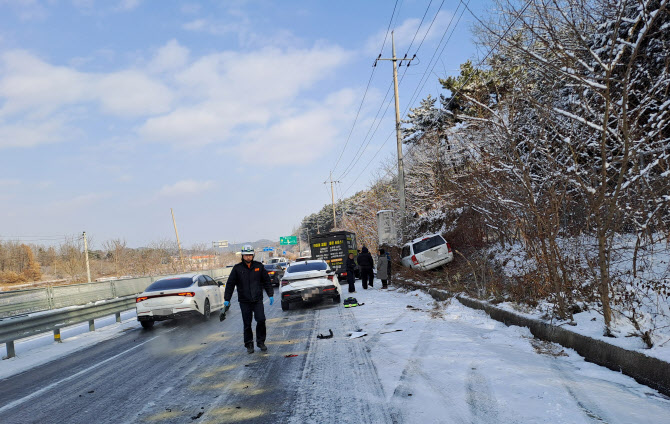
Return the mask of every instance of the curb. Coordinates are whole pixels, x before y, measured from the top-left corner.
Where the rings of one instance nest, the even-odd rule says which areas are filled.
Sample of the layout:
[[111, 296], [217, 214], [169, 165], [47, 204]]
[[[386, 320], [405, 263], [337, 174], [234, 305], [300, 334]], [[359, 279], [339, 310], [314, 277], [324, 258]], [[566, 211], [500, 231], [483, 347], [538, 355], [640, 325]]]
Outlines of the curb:
[[[508, 326], [513, 325], [528, 328], [535, 337], [547, 341], [553, 342], [574, 350], [588, 361], [622, 373], [633, 378], [638, 382], [657, 390], [670, 397], [670, 364], [662, 360], [647, 356], [639, 352], [627, 350], [600, 340], [579, 334], [561, 327], [555, 326], [539, 320], [518, 315], [512, 312], [498, 308], [486, 302], [459, 295], [455, 298], [464, 306], [485, 311], [490, 317]], [[453, 297], [447, 292], [431, 288], [421, 288], [437, 300], [443, 301]], [[410, 285], [414, 288], [420, 287]]]

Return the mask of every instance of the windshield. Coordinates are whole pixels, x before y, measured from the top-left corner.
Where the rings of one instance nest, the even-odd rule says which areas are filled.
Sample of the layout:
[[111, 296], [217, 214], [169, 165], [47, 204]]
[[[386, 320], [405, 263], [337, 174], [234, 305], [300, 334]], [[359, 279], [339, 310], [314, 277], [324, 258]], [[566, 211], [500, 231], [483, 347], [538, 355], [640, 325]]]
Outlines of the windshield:
[[266, 270], [273, 270], [277, 269], [278, 265], [276, 264], [267, 264], [264, 266]]
[[311, 263], [297, 263], [290, 266], [289, 267], [286, 272], [288, 273], [292, 273], [308, 271], [321, 271], [329, 269], [325, 262], [313, 262]]
[[415, 255], [424, 251], [446, 243], [440, 235], [436, 235], [425, 239], [415, 243], [413, 246], [414, 250]]
[[185, 288], [190, 286], [194, 283], [192, 277], [176, 277], [174, 278], [168, 278], [159, 280], [150, 285], [145, 291], [153, 291], [168, 290]]

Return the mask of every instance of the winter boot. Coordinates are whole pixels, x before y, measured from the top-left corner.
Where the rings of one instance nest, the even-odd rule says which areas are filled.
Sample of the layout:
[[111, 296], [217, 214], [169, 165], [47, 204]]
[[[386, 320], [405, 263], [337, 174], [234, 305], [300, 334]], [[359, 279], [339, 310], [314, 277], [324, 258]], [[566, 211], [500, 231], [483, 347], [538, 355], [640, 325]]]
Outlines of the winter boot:
[[262, 352], [266, 352], [268, 350], [265, 344], [263, 343], [258, 343], [257, 345], [260, 349]]
[[247, 348], [247, 353], [250, 354], [254, 353], [254, 349], [253, 345], [249, 345], [245, 348]]

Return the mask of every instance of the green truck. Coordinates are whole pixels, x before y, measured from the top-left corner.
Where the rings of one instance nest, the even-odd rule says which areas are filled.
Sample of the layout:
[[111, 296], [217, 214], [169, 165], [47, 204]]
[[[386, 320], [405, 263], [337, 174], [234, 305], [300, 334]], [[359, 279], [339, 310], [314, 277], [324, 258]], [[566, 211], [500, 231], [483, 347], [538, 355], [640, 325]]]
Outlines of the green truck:
[[314, 259], [320, 259], [324, 260], [329, 264], [330, 268], [336, 272], [339, 280], [343, 279], [346, 272], [346, 259], [349, 253], [353, 253], [355, 258], [357, 254], [356, 234], [352, 232], [346, 231], [335, 231], [321, 234], [313, 235], [310, 240], [311, 257]]

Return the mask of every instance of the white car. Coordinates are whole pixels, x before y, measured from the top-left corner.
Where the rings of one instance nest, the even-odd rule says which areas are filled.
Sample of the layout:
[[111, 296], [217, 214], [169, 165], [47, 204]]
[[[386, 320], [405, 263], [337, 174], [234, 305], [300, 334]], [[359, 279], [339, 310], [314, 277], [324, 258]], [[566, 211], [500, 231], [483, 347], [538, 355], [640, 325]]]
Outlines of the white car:
[[205, 320], [209, 318], [212, 311], [223, 308], [224, 298], [224, 283], [214, 281], [210, 276], [202, 274], [184, 274], [160, 279], [151, 284], [145, 291], [136, 297], [136, 304], [137, 318], [143, 328], [148, 329], [152, 327], [156, 321], [194, 316], [200, 317]]
[[401, 253], [401, 260], [403, 265], [412, 269], [425, 270], [433, 269], [450, 262], [453, 260], [453, 253], [450, 244], [439, 234], [429, 234], [411, 241], [403, 246]]
[[270, 264], [278, 263], [282, 263], [286, 264], [287, 262], [286, 258], [280, 257], [278, 258], [274, 258], [270, 259]]
[[315, 300], [319, 298], [332, 298], [335, 303], [341, 303], [341, 288], [337, 277], [335, 273], [324, 260], [306, 260], [299, 262], [292, 262], [285, 271], [280, 284], [281, 308], [285, 311], [290, 309], [290, 303]]

